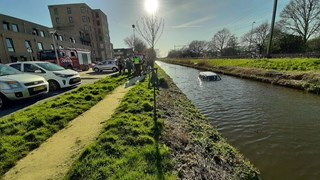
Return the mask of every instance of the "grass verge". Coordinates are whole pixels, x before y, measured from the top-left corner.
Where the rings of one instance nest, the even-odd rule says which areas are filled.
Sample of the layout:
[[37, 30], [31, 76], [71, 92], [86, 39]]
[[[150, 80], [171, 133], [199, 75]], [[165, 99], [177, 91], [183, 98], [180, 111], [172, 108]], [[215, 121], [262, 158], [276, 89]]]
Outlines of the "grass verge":
[[136, 85], [126, 95], [119, 106], [116, 110], [111, 119], [106, 122], [106, 126], [96, 142], [92, 144], [83, 151], [79, 159], [75, 162], [65, 178], [68, 179], [174, 179], [174, 175], [172, 172], [172, 164], [169, 155], [169, 151], [165, 144], [159, 143], [159, 138], [162, 131], [162, 120], [158, 119], [155, 120], [153, 116], [153, 93], [152, 89], [148, 89], [148, 82], [144, 81]]
[[17, 161], [26, 155], [59, 130], [67, 126], [68, 122], [72, 120], [87, 110], [101, 100], [105, 95], [109, 93], [118, 86], [124, 83], [128, 78], [121, 76], [107, 77], [98, 81], [94, 84], [82, 86], [59, 96], [34, 105], [33, 105], [7, 116], [0, 118], [0, 177], [9, 169], [14, 166]]

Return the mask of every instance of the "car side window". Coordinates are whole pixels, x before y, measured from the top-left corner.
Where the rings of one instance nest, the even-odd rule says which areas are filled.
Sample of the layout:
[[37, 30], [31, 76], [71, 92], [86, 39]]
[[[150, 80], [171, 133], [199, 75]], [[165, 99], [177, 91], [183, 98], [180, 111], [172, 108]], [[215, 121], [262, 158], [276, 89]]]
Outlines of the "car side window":
[[20, 71], [21, 71], [21, 64], [11, 64], [10, 66]]
[[112, 61], [108, 61], [108, 64], [112, 64]]
[[36, 66], [32, 64], [24, 64], [24, 72], [30, 72], [34, 73], [36, 70], [40, 70], [42, 73], [41, 69]]

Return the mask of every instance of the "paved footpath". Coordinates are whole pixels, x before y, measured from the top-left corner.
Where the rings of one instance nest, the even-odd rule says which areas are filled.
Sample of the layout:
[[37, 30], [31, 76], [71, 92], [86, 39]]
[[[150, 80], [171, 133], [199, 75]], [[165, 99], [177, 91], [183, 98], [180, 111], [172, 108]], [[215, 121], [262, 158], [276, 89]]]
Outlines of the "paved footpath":
[[69, 123], [68, 127], [65, 128], [55, 134], [45, 142], [41, 146], [30, 153], [24, 158], [19, 161], [16, 166], [6, 173], [3, 178], [5, 180], [45, 180], [62, 179], [69, 169], [74, 160], [78, 158], [83, 148], [95, 140], [104, 126], [105, 121], [111, 118], [111, 116], [120, 103], [125, 94], [129, 91], [130, 88], [125, 88], [122, 85], [114, 90], [111, 94], [107, 95], [104, 99], [87, 111]]

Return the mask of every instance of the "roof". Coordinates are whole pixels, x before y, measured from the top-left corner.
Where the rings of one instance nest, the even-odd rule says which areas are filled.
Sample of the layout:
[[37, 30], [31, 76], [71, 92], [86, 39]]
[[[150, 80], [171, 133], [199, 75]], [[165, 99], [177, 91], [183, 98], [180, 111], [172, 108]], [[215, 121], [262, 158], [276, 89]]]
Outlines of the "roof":
[[217, 74], [213, 72], [209, 71], [204, 71], [206, 72], [200, 72], [199, 75], [206, 76], [217, 76]]

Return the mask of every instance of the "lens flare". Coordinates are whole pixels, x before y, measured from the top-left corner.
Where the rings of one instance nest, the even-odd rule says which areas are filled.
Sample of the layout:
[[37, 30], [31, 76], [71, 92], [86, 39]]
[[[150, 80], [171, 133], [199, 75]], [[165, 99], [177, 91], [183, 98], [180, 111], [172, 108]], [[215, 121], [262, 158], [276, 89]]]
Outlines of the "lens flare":
[[150, 14], [155, 14], [156, 10], [157, 12], [158, 6], [158, 1], [156, 0], [145, 0], [145, 10]]

